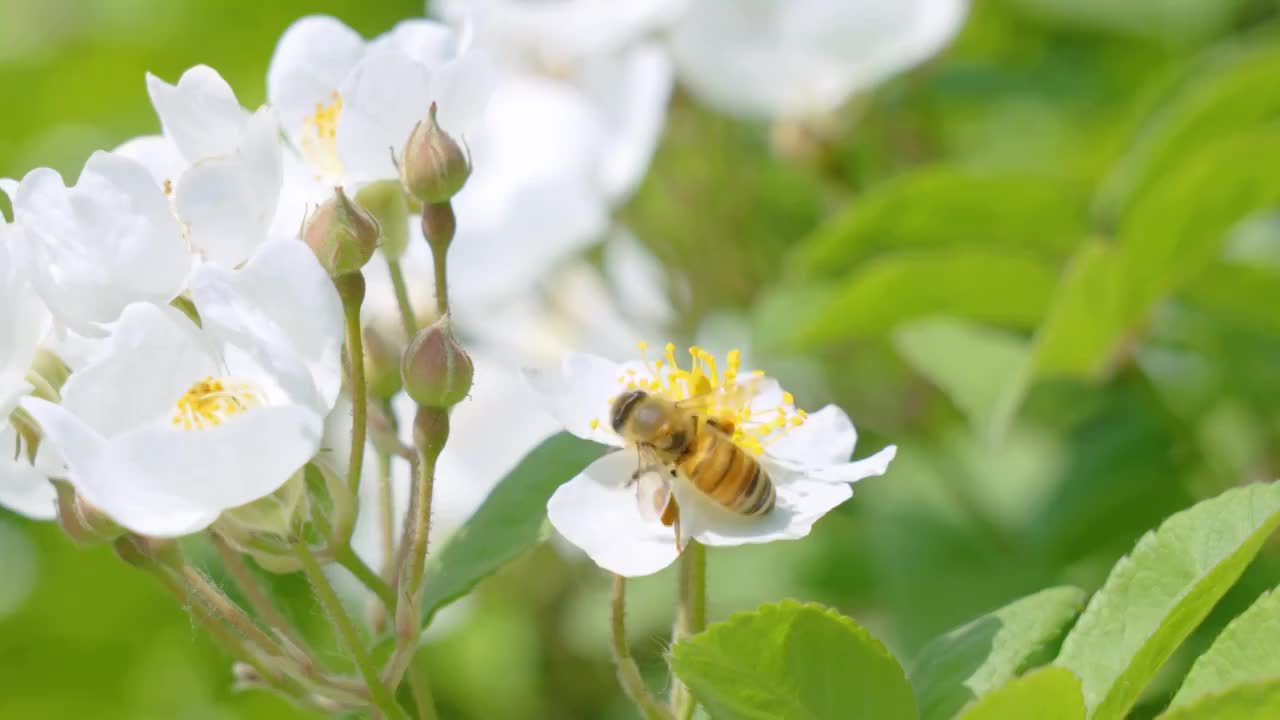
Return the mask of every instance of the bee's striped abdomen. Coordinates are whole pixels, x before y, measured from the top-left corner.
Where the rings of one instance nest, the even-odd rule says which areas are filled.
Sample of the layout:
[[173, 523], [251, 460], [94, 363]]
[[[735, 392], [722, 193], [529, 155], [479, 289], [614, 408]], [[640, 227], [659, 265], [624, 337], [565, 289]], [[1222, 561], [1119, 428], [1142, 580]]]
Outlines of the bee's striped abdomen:
[[752, 456], [734, 444], [727, 436], [711, 428], [702, 428], [677, 463], [678, 467], [699, 490], [727, 509], [745, 515], [762, 515], [774, 508], [775, 492], [767, 473]]

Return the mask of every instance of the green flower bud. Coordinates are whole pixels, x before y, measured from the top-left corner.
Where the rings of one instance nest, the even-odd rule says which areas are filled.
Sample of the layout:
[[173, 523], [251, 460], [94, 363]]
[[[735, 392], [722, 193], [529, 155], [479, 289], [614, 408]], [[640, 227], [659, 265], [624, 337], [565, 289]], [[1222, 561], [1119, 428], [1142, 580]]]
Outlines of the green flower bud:
[[356, 194], [356, 203], [367, 210], [376, 220], [381, 230], [381, 242], [380, 249], [384, 256], [391, 260], [399, 259], [404, 253], [407, 247], [410, 210], [401, 185], [393, 179], [369, 183]]
[[413, 437], [415, 445], [421, 452], [430, 458], [437, 458], [447, 441], [450, 429], [449, 415], [446, 408], [424, 407], [418, 407], [413, 426]]
[[424, 204], [439, 203], [446, 201], [458, 193], [468, 178], [471, 170], [468, 158], [457, 142], [440, 128], [436, 119], [437, 109], [434, 101], [430, 106], [426, 119], [418, 122], [405, 145], [400, 164], [401, 182], [408, 193]]
[[377, 221], [370, 213], [348, 198], [342, 188], [337, 187], [333, 198], [320, 205], [307, 219], [302, 230], [302, 238], [313, 251], [332, 278], [357, 273], [370, 260], [378, 245], [381, 232]]
[[181, 564], [181, 551], [176, 541], [169, 539], [147, 537], [133, 534], [124, 534], [114, 541], [114, 548], [118, 556], [127, 563], [136, 567], [147, 569], [163, 566], [174, 568]]
[[68, 483], [55, 481], [57, 520], [58, 524], [77, 545], [88, 546], [111, 542], [126, 534], [126, 530], [109, 517], [97, 509], [75, 491]]
[[407, 393], [419, 406], [445, 408], [455, 405], [467, 396], [472, 384], [474, 370], [472, 361], [453, 335], [447, 314], [418, 333], [410, 343], [402, 357], [401, 369], [403, 385]]
[[[403, 345], [390, 337], [375, 325], [371, 325], [363, 330], [364, 367], [369, 396], [374, 399], [386, 401], [393, 397], [401, 388], [399, 360], [403, 351]], [[403, 330], [396, 337], [403, 337]]]
[[271, 494], [224, 512], [214, 524], [214, 529], [233, 546], [241, 549], [262, 547], [262, 540], [278, 541], [271, 544], [287, 545], [290, 539], [296, 537], [306, 519], [305, 483], [302, 471], [296, 473], [283, 485]]

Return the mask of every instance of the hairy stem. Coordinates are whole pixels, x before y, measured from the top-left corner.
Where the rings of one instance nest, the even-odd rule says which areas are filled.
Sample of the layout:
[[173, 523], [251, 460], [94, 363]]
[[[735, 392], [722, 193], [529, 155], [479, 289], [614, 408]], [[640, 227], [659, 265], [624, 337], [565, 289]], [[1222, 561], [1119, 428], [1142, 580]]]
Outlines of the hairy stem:
[[282, 614], [254, 576], [240, 554], [228, 545], [224, 539], [216, 533], [209, 533], [212, 542], [225, 568], [248, 601], [251, 608], [261, 620], [286, 637], [301, 649], [306, 650], [307, 646], [304, 639], [293, 623]]
[[[702, 631], [706, 624], [706, 547], [692, 540], [681, 555], [679, 573], [679, 603], [673, 641], [679, 641]], [[673, 676], [671, 701], [676, 720], [688, 720], [692, 717], [696, 703], [686, 686]]]
[[369, 691], [373, 705], [383, 713], [388, 720], [407, 720], [406, 715], [386, 686], [381, 681], [354, 623], [350, 618], [312, 551], [303, 541], [294, 541], [293, 547], [311, 584], [317, 598], [328, 614], [346, 645]]
[[613, 578], [611, 597], [611, 652], [616, 668], [618, 678], [624, 690], [640, 710], [645, 720], [671, 720], [672, 716], [653, 696], [645, 685], [643, 678], [631, 655], [627, 642], [625, 626], [625, 578], [616, 574]]
[[349, 545], [345, 545], [337, 549], [334, 559], [340, 565], [346, 569], [371, 591], [377, 595], [379, 599], [388, 610], [394, 610], [395, 604], [395, 596], [393, 590], [382, 578], [357, 556]]
[[387, 264], [397, 303], [403, 329], [408, 340], [412, 340], [417, 331], [417, 321], [408, 292], [401, 265], [398, 260], [392, 260], [388, 259]]
[[360, 321], [360, 308], [358, 304], [348, 303], [345, 307], [345, 313], [348, 354], [351, 370], [351, 386], [353, 410], [350, 457], [348, 471], [348, 485], [354, 497], [357, 493], [362, 474], [367, 428], [367, 385], [365, 375], [362, 332]]

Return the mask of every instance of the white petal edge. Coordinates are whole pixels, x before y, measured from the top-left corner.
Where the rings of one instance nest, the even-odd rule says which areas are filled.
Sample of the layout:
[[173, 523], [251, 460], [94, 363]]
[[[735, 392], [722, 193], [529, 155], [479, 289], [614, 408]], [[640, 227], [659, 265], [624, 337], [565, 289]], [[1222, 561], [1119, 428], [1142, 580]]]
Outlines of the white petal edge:
[[230, 85], [213, 69], [204, 65], [197, 65], [185, 71], [176, 84], [169, 84], [148, 72], [146, 80], [148, 91], [166, 136], [170, 138], [188, 163], [194, 163], [207, 158], [227, 155], [233, 152], [249, 113], [241, 107]]
[[558, 370], [540, 369], [524, 369], [525, 380], [545, 402], [548, 410], [569, 432], [581, 438], [614, 446], [622, 446], [622, 440], [609, 429], [610, 402], [620, 391], [618, 379], [627, 367], [594, 355], [583, 353], [566, 353]]
[[286, 131], [296, 138], [301, 131], [304, 119], [314, 113], [317, 105], [328, 105], [345, 78], [365, 52], [365, 40], [360, 34], [337, 19], [326, 15], [313, 15], [298, 19], [283, 32], [272, 55], [266, 78], [268, 100], [279, 112]]

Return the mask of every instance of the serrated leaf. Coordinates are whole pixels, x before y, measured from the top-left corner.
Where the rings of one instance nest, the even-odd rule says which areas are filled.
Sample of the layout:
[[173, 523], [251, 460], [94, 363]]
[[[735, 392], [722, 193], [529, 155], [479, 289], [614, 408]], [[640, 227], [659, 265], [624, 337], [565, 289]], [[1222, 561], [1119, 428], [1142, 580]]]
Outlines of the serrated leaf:
[[547, 502], [557, 487], [575, 476], [602, 453], [601, 446], [563, 432], [547, 439], [531, 451], [494, 488], [476, 511], [438, 550], [431, 553], [427, 565], [422, 611], [424, 627], [436, 611], [465, 594], [480, 581], [523, 553], [542, 539]]
[[951, 167], [938, 167], [916, 171], [872, 188], [814, 232], [798, 249], [793, 266], [797, 271], [811, 277], [837, 277], [861, 261], [879, 252], [961, 246], [999, 248], [1042, 253], [1048, 259], [1066, 255], [1084, 231], [1086, 215], [1084, 201], [1073, 187], [1057, 179], [1027, 174], [992, 174]]
[[1272, 679], [1262, 682], [1241, 684], [1221, 693], [1206, 696], [1194, 703], [1171, 710], [1159, 716], [1158, 720], [1262, 720], [1280, 717], [1280, 679]]
[[1280, 593], [1274, 590], [1264, 594], [1224, 628], [1207, 651], [1195, 661], [1170, 705], [1173, 708], [1191, 704], [1208, 695], [1225, 691], [1236, 685], [1280, 677], [1280, 654], [1276, 651], [1280, 646]]
[[909, 324], [896, 331], [892, 339], [898, 351], [915, 370], [941, 389], [966, 416], [976, 434], [984, 438], [999, 436], [1009, 418], [1011, 404], [1017, 401], [1020, 386], [1010, 381], [1027, 373], [1030, 351], [1027, 341], [1014, 335], [973, 323], [947, 318], [935, 318]]
[[673, 670], [715, 720], [914, 720], [916, 716], [913, 697], [900, 665], [878, 640], [850, 619], [822, 606], [785, 601], [733, 616], [674, 646], [670, 659]]
[[[922, 649], [908, 677], [914, 689], [921, 720], [948, 720], [969, 703], [1004, 685], [1019, 674], [1041, 662], [1048, 661], [1084, 605], [1087, 593], [1075, 587], [1056, 587], [1020, 599], [939, 637]], [[1078, 696], [1078, 681], [1072, 678]]]
[[838, 284], [826, 302], [815, 308], [811, 316], [797, 321], [796, 340], [803, 346], [817, 346], [858, 336], [871, 336], [885, 333], [908, 321], [938, 315], [972, 319], [1003, 327], [1028, 328], [1036, 327], [1049, 303], [1058, 278], [1049, 264], [1030, 256], [977, 248], [957, 249], [893, 254], [868, 262]]
[[1080, 681], [1069, 671], [1063, 668], [1050, 666], [1039, 669], [1016, 679], [986, 695], [968, 707], [956, 717], [960, 720], [1084, 720], [1086, 711], [1080, 688]]
[[1157, 529], [1142, 538], [1132, 552], [1115, 565], [1102, 588], [1095, 594], [1065, 641], [1056, 664], [1070, 669], [1080, 678], [1091, 718], [1110, 720], [1123, 717], [1161, 666], [1241, 574], [1280, 521], [1280, 483], [1266, 483], [1233, 489], [1172, 516]]

